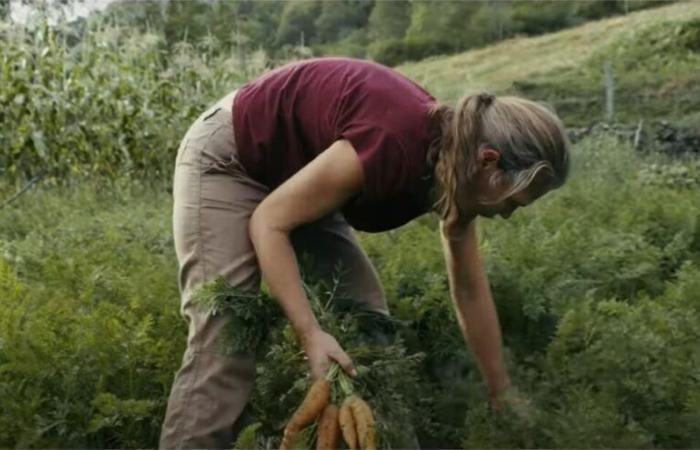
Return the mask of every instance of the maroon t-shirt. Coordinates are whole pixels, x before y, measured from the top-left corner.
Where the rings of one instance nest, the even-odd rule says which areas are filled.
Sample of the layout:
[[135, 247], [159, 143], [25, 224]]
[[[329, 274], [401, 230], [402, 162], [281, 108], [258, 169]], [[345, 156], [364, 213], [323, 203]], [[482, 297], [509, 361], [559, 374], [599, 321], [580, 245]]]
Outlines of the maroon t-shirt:
[[357, 151], [364, 171], [365, 186], [362, 193], [347, 203], [342, 209], [345, 218], [354, 228], [365, 231], [380, 231], [395, 228], [426, 212], [424, 196], [416, 195], [416, 188], [428, 173], [426, 155], [430, 140], [427, 113], [436, 101], [427, 91], [394, 70], [372, 62], [346, 58], [319, 58], [292, 63], [270, 72], [240, 88], [234, 100], [233, 117], [234, 129], [240, 162], [252, 178], [273, 189], [284, 182], [338, 139], [348, 139]]

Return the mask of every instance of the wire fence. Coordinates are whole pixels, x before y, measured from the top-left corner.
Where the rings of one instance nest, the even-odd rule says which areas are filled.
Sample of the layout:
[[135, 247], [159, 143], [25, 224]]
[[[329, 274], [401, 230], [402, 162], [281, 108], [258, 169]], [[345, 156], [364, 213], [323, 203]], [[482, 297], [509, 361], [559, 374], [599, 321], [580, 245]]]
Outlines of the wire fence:
[[547, 90], [545, 86], [527, 85], [516, 89], [521, 90], [524, 94], [533, 93], [544, 102], [549, 104], [565, 118], [571, 119], [580, 124], [583, 116], [587, 118], [586, 122], [591, 123], [595, 122], [636, 121], [642, 119], [653, 120], [665, 115], [672, 116], [700, 113], [700, 73], [675, 84], [653, 86], [648, 84], [641, 86], [631, 86], [629, 81], [616, 77], [611, 61], [605, 61], [602, 68], [603, 81], [598, 91], [592, 94], [589, 89], [582, 95], [557, 95], [554, 89]]

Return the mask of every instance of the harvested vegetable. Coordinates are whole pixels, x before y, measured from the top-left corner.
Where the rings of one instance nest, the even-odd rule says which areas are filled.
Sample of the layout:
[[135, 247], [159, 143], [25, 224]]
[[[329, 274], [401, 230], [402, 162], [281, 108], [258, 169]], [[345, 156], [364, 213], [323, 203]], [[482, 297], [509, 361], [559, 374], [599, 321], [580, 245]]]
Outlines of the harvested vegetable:
[[355, 421], [353, 415], [350, 405], [351, 398], [349, 396], [343, 403], [339, 412], [339, 424], [344, 439], [349, 449], [350, 450], [358, 450], [358, 441]]
[[361, 449], [366, 450], [376, 450], [376, 433], [375, 420], [369, 404], [361, 398], [355, 395], [354, 395], [349, 398], [349, 405], [355, 422], [357, 433], [358, 443]]
[[304, 427], [310, 424], [323, 410], [330, 400], [330, 392], [331, 394], [330, 383], [324, 378], [318, 378], [312, 385], [302, 403], [289, 421], [285, 429], [280, 449], [289, 449], [293, 442], [298, 432]]
[[[378, 346], [368, 341], [367, 337], [374, 329], [384, 329], [375, 317], [353, 307], [353, 299], [343, 297], [342, 289], [334, 285], [318, 284], [309, 294], [309, 301], [317, 318], [340, 343], [349, 350], [358, 372], [356, 378], [347, 373], [335, 362], [331, 363], [331, 369], [337, 366], [337, 375], [329, 380], [331, 402], [340, 408], [346, 398], [355, 394], [369, 402], [376, 421], [376, 445], [389, 448], [416, 448], [420, 445], [413, 436], [413, 426], [423, 430], [437, 426], [429, 415], [422, 414], [415, 406], [423, 398], [420, 393], [422, 384], [418, 374], [424, 358], [424, 354], [408, 354], [400, 338], [388, 347]], [[317, 444], [321, 413], [306, 426], [295, 426], [291, 418], [302, 403], [314, 380], [308, 381], [308, 364], [299, 345], [298, 335], [280, 313], [281, 320], [275, 322], [274, 330], [258, 345], [258, 354], [265, 357], [265, 369], [257, 374], [253, 401], [264, 413], [258, 434], [259, 448], [281, 447], [285, 428], [289, 424], [283, 448], [315, 448]], [[233, 335], [241, 336], [247, 326], [257, 328], [257, 320], [268, 320], [260, 306], [275, 301], [263, 294], [258, 301], [248, 303], [230, 313], [247, 319], [242, 329], [231, 326]], [[239, 297], [215, 289], [208, 297], [220, 312], [229, 311], [231, 305], [240, 306]], [[344, 422], [351, 421], [345, 432], [353, 449], [360, 448], [352, 413], [348, 410]], [[342, 448], [348, 448], [345, 442], [340, 442]], [[300, 427], [296, 435], [289, 433]]]
[[322, 412], [318, 425], [316, 450], [334, 450], [338, 449], [340, 435], [339, 418], [339, 409], [333, 404], [328, 404]]
[[293, 444], [298, 433], [305, 427], [313, 422], [322, 412], [331, 399], [331, 384], [330, 380], [334, 378], [338, 370], [338, 365], [333, 365], [325, 377], [317, 379], [312, 385], [304, 399], [289, 421], [285, 429], [280, 449], [283, 450], [289, 450]]

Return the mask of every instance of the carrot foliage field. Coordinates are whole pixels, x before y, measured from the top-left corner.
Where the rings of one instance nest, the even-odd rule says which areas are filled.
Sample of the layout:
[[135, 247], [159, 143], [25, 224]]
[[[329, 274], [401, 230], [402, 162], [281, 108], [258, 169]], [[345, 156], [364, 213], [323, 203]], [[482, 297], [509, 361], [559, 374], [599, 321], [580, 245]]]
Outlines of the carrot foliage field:
[[[452, 312], [435, 217], [424, 217], [403, 228], [383, 234], [359, 236], [382, 278], [392, 316], [384, 321], [356, 309], [333, 279], [316, 278], [310, 261], [302, 259], [307, 292], [321, 323], [345, 346], [360, 368], [355, 387], [376, 411], [381, 448], [653, 448], [700, 448], [700, 162], [697, 148], [672, 155], [635, 148], [631, 141], [599, 127], [575, 143], [570, 182], [507, 220], [481, 220], [480, 242], [503, 332], [506, 363], [513, 381], [532, 404], [527, 419], [509, 410], [497, 415], [487, 409], [487, 391]], [[103, 23], [83, 31], [80, 38], [45, 26], [23, 32], [2, 24], [0, 115], [0, 439], [1, 448], [156, 448], [170, 386], [183, 354], [187, 330], [178, 308], [177, 269], [172, 236], [170, 178], [178, 140], [201, 108], [272, 64], [261, 55], [232, 56], [210, 43], [184, 43], [166, 50], [158, 34]], [[256, 301], [237, 299], [235, 294], [205, 297], [237, 322], [230, 350], [256, 351], [260, 362], [246, 427], [236, 448], [276, 448], [285, 423], [308, 387], [306, 362], [292, 333], [273, 301], [264, 292]], [[699, 47], [684, 40], [683, 69], [695, 64]], [[565, 80], [542, 77], [533, 94]], [[674, 119], [687, 112], [693, 125], [698, 116], [684, 107], [673, 111]], [[569, 111], [578, 124], [588, 110]], [[226, 292], [226, 286], [212, 285], [208, 293]], [[655, 24], [652, 32], [665, 37], [662, 25]], [[686, 26], [682, 39], [694, 39]], [[673, 84], [674, 97], [684, 85]], [[653, 113], [658, 118], [665, 99]]]

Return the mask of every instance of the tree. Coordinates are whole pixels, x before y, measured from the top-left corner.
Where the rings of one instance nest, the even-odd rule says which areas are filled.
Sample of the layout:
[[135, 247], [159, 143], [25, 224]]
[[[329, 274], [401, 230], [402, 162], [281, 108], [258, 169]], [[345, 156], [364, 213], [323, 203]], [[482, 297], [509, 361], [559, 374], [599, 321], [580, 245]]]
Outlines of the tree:
[[473, 45], [475, 34], [469, 27], [470, 17], [480, 8], [481, 4], [476, 2], [430, 0], [430, 1], [412, 3], [411, 22], [406, 34], [406, 38], [419, 41], [435, 41], [444, 43], [456, 49], [468, 48]]
[[625, 2], [621, 0], [600, 0], [595, 2], [585, 1], [579, 1], [573, 4], [573, 10], [575, 15], [586, 20], [596, 20], [604, 17], [623, 13], [625, 10]]
[[365, 26], [372, 6], [371, 2], [364, 0], [327, 0], [322, 2], [321, 13], [315, 21], [316, 38], [319, 43], [326, 43], [341, 40], [349, 36], [352, 32]]
[[141, 31], [148, 29], [162, 31], [165, 29], [167, 1], [143, 1], [141, 2], [114, 2], [108, 5], [104, 10], [103, 15], [122, 25], [135, 27]]
[[285, 3], [281, 1], [238, 0], [235, 4], [233, 31], [247, 37], [253, 47], [261, 46], [270, 53], [274, 53], [277, 32]]
[[167, 43], [171, 45], [186, 38], [191, 41], [207, 34], [209, 30], [209, 23], [207, 19], [207, 14], [211, 5], [198, 1], [189, 1], [185, 2], [168, 0], [165, 10], [165, 22], [164, 31]]
[[0, 0], [0, 20], [5, 20], [9, 15], [10, 11], [10, 7], [9, 0]]
[[379, 1], [375, 3], [368, 20], [368, 33], [371, 40], [400, 39], [404, 37], [411, 21], [411, 3], [406, 0], [398, 0], [396, 1]]
[[577, 18], [574, 12], [575, 3], [553, 0], [547, 0], [535, 3], [527, 2], [514, 2], [513, 6], [513, 20], [518, 31], [528, 35], [538, 35], [554, 31], [577, 24], [581, 19]]
[[514, 34], [514, 22], [512, 16], [512, 7], [510, 3], [499, 1], [485, 3], [470, 17], [469, 28], [473, 31], [474, 37], [474, 43], [479, 45], [504, 39]]
[[321, 11], [321, 3], [316, 0], [312, 1], [290, 1], [285, 4], [277, 31], [275, 42], [277, 46], [288, 45], [295, 45], [299, 43], [302, 38], [307, 42], [315, 37], [315, 21]]

